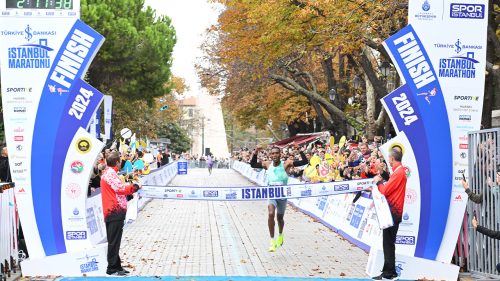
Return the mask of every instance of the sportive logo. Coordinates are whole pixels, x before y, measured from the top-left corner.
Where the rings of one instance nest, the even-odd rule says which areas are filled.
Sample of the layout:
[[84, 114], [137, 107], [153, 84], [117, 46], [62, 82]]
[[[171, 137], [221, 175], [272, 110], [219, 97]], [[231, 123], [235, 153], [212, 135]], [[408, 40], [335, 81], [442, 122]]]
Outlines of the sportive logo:
[[475, 19], [484, 19], [485, 15], [485, 5], [481, 4], [475, 4], [455, 3], [451, 3], [450, 6], [450, 18], [454, 18]]
[[459, 193], [456, 197], [455, 195], [454, 202], [463, 202], [463, 199], [461, 195]]
[[24, 139], [24, 137], [22, 136], [14, 136], [14, 141], [23, 141]]
[[29, 88], [21, 87], [18, 87], [14, 88], [7, 88], [6, 91], [8, 93], [12, 92], [13, 93], [19, 93], [32, 92], [32, 88], [31, 87]]
[[467, 158], [467, 153], [466, 152], [462, 152], [461, 154], [460, 152], [460, 157], [463, 159]]
[[76, 207], [73, 211], [73, 215], [77, 216], [77, 214], [78, 216], [80, 212], [79, 211]]
[[80, 161], [75, 161], [70, 164], [71, 171], [75, 174], [80, 174], [82, 172], [84, 168], [84, 164]]
[[76, 145], [77, 151], [83, 154], [87, 153], [91, 150], [92, 146], [91, 140], [88, 138], [84, 137], [77, 140]]
[[461, 143], [460, 145], [459, 143], [459, 148], [462, 149], [468, 149], [468, 144], [466, 143]]
[[[458, 96], [454, 96], [454, 100], [469, 101], [479, 101], [479, 96], [472, 96], [460, 95], [456, 95]], [[467, 108], [471, 108], [470, 106]]]

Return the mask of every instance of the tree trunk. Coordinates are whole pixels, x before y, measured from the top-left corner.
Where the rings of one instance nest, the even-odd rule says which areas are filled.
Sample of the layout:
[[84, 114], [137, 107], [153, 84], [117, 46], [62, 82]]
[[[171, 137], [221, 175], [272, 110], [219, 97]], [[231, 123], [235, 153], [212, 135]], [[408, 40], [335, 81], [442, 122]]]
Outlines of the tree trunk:
[[368, 140], [373, 140], [374, 135], [375, 137], [377, 127], [376, 126], [376, 118], [375, 114], [376, 102], [376, 95], [374, 90], [370, 82], [366, 77], [366, 99], [367, 107], [366, 111], [367, 117], [367, 127], [366, 131]]

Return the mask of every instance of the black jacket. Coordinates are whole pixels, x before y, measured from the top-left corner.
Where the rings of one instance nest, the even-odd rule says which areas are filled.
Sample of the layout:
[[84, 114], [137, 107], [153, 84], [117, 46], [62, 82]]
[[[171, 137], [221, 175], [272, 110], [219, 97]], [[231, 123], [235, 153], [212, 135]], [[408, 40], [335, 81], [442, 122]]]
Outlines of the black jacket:
[[478, 225], [476, 229], [479, 232], [491, 238], [496, 239], [500, 239], [500, 231], [494, 231], [479, 225]]

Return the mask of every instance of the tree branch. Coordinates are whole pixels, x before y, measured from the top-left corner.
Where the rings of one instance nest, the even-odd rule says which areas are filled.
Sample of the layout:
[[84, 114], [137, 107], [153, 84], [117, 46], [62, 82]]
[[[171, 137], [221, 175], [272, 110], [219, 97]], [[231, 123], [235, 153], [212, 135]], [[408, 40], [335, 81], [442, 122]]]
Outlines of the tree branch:
[[270, 74], [269, 77], [271, 79], [281, 83], [283, 82], [287, 84], [292, 87], [294, 92], [298, 94], [302, 95], [313, 100], [318, 103], [326, 109], [329, 114], [333, 116], [333, 115], [338, 116], [341, 120], [345, 121], [346, 119], [344, 112], [329, 102], [319, 94], [315, 92], [310, 91], [300, 86], [297, 82], [292, 79], [288, 77], [275, 74]]

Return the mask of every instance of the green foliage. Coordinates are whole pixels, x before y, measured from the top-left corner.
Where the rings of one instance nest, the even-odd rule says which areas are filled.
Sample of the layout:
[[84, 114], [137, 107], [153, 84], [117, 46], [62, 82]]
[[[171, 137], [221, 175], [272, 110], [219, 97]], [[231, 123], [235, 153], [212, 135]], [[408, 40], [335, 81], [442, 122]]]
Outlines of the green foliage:
[[103, 35], [106, 39], [104, 43], [90, 67], [88, 77], [90, 84], [108, 94], [125, 97], [130, 100], [144, 100], [151, 106], [156, 98], [170, 93], [172, 88], [171, 77], [172, 53], [176, 40], [175, 31], [168, 17], [155, 17], [155, 12], [150, 7], [144, 8], [144, 0], [81, 0], [81, 17], [84, 22]]
[[177, 123], [165, 123], [161, 125], [157, 135], [161, 138], [166, 138], [170, 139], [171, 143], [168, 148], [175, 153], [180, 153], [188, 151], [191, 147], [191, 140], [188, 135], [186, 131], [180, 127]]

